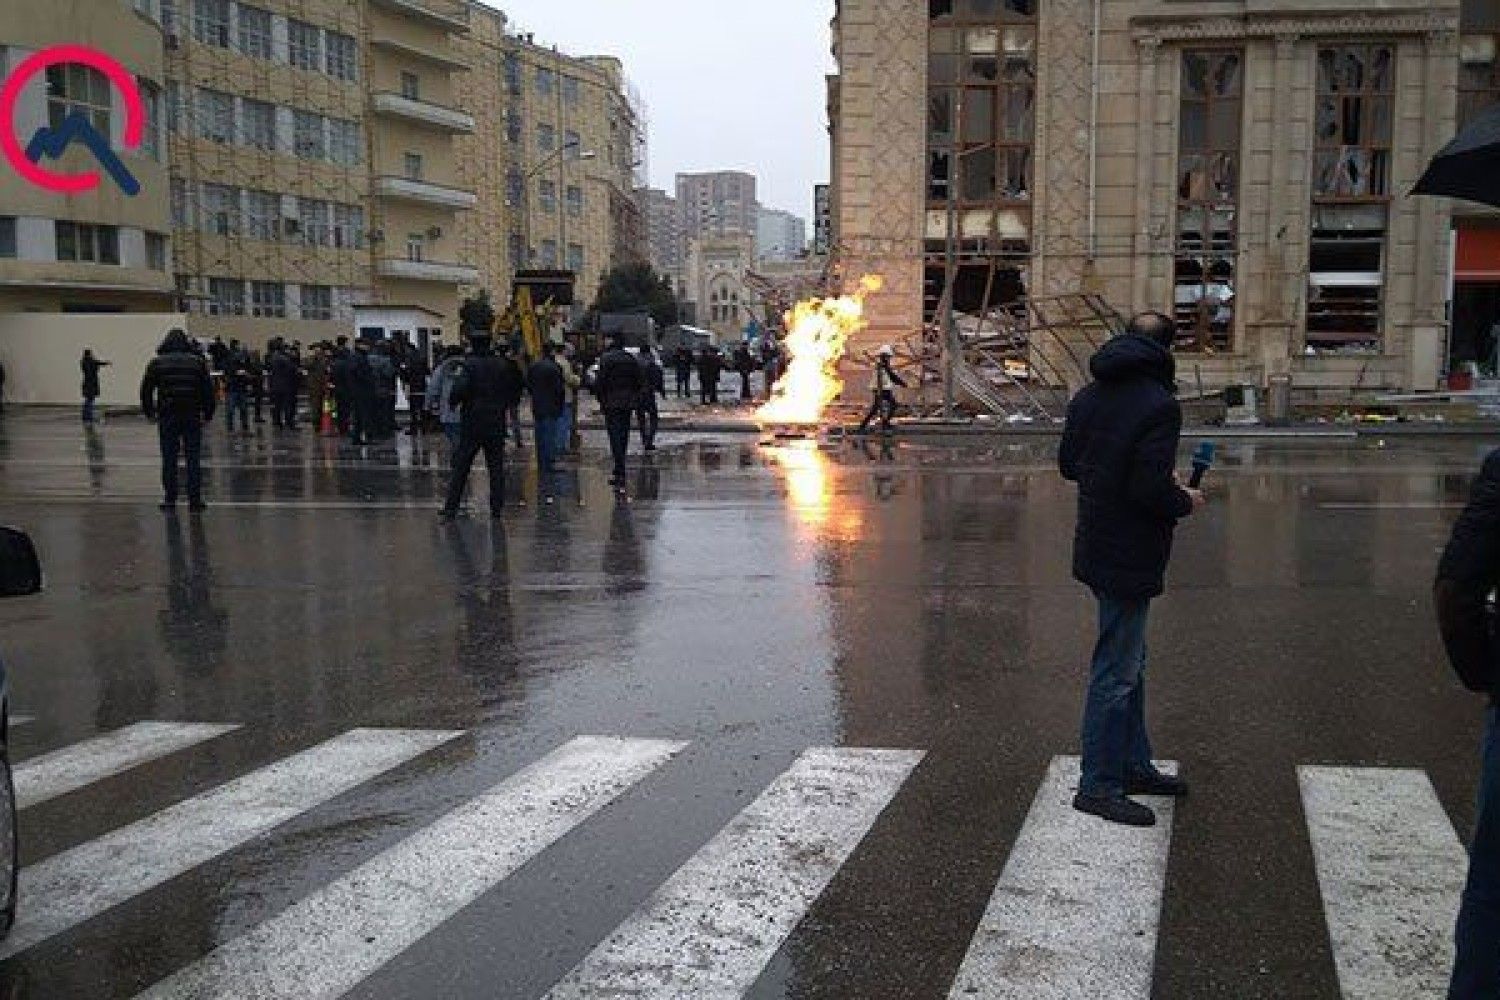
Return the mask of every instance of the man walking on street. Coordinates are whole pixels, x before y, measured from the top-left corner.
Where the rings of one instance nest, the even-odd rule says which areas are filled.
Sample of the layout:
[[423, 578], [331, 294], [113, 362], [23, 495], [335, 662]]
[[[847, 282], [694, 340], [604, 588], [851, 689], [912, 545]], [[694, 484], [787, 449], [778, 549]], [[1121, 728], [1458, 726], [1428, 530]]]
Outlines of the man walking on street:
[[656, 451], [655, 441], [660, 422], [657, 397], [666, 398], [664, 372], [651, 348], [647, 346], [642, 348], [639, 360], [644, 370], [645, 384], [637, 412], [637, 422], [645, 453]]
[[376, 434], [378, 389], [377, 377], [370, 360], [370, 340], [361, 337], [356, 340], [356, 347], [348, 362], [348, 380], [352, 415], [351, 426], [351, 442], [356, 445], [369, 444]]
[[691, 393], [690, 383], [693, 364], [693, 356], [691, 348], [684, 342], [678, 347], [673, 356], [676, 394], [678, 398], [690, 399]]
[[866, 433], [870, 422], [879, 414], [882, 434], [889, 434], [893, 428], [891, 422], [897, 408], [897, 404], [894, 391], [896, 387], [905, 387], [905, 383], [892, 367], [894, 351], [890, 345], [884, 345], [879, 349], [872, 387], [873, 397], [871, 406], [856, 431], [857, 435]]
[[409, 348], [402, 361], [400, 372], [402, 380], [406, 387], [409, 411], [409, 425], [407, 433], [413, 437], [422, 433], [425, 421], [425, 398], [427, 382], [431, 374], [425, 352], [416, 348]]
[[623, 335], [617, 334], [611, 338], [609, 349], [600, 358], [595, 391], [604, 414], [612, 461], [611, 485], [622, 494], [626, 483], [626, 465], [632, 417], [646, 388], [645, 370], [637, 358], [623, 347]]
[[469, 331], [474, 352], [465, 359], [448, 394], [450, 402], [461, 407], [460, 445], [452, 466], [449, 487], [442, 515], [447, 520], [457, 516], [474, 459], [483, 450], [489, 478], [489, 504], [492, 517], [501, 517], [504, 499], [504, 461], [507, 415], [519, 401], [523, 386], [523, 375], [515, 363], [494, 353], [489, 330], [476, 329]]
[[184, 330], [172, 329], [158, 349], [157, 357], [148, 363], [141, 383], [140, 398], [145, 417], [158, 423], [164, 497], [161, 510], [174, 511], [178, 493], [178, 455], [185, 452], [187, 471], [187, 492], [190, 510], [201, 513], [205, 508], [202, 493], [201, 452], [203, 424], [211, 420], [215, 409], [215, 392], [206, 362], [196, 351]]
[[1500, 453], [1500, 449], [1489, 454], [1472, 489], [1469, 504], [1460, 516], [1439, 565], [1434, 593], [1436, 610], [1449, 659], [1467, 689], [1490, 696], [1481, 754], [1480, 789], [1468, 876], [1456, 927], [1456, 957], [1448, 1000], [1478, 1000], [1500, 996], [1500, 658], [1493, 640], [1494, 622], [1488, 599], [1500, 583]]
[[80, 360], [80, 367], [82, 375], [81, 392], [83, 398], [82, 413], [82, 422], [91, 424], [95, 422], [95, 401], [101, 393], [99, 374], [101, 368], [110, 365], [111, 362], [98, 360], [90, 349], [85, 349]]
[[238, 340], [231, 340], [229, 351], [225, 358], [224, 371], [226, 398], [226, 429], [231, 436], [235, 430], [235, 416], [239, 416], [242, 433], [249, 434], [249, 397], [251, 377], [249, 354], [240, 348]]
[[350, 435], [352, 429], [354, 404], [353, 387], [353, 356], [346, 336], [339, 336], [329, 366], [329, 376], [334, 396], [336, 429], [340, 436]]
[[1118, 824], [1154, 826], [1156, 814], [1127, 795], [1185, 795], [1188, 787], [1180, 778], [1159, 773], [1153, 762], [1144, 713], [1147, 614], [1151, 600], [1162, 593], [1176, 522], [1200, 509], [1206, 500], [1200, 491], [1180, 486], [1174, 471], [1183, 417], [1175, 395], [1175, 367], [1170, 349], [1176, 331], [1173, 320], [1156, 312], [1133, 317], [1124, 333], [1107, 342], [1089, 362], [1094, 381], [1071, 401], [1059, 454], [1060, 473], [1079, 487], [1073, 575], [1092, 590], [1098, 602], [1098, 630], [1082, 723], [1082, 774], [1074, 808]]
[[278, 340], [273, 345], [269, 360], [269, 384], [273, 426], [277, 429], [297, 430], [296, 417], [298, 394], [301, 381], [301, 373], [296, 362], [284, 343]]
[[555, 461], [558, 453], [559, 427], [564, 417], [566, 408], [567, 385], [564, 371], [554, 358], [556, 348], [550, 341], [542, 344], [542, 357], [530, 366], [525, 380], [530, 393], [534, 420], [534, 435], [541, 492], [546, 502], [551, 502], [554, 494]]
[[698, 367], [700, 382], [700, 403], [705, 405], [718, 403], [719, 378], [723, 365], [722, 357], [716, 347], [707, 343], [700, 353]]

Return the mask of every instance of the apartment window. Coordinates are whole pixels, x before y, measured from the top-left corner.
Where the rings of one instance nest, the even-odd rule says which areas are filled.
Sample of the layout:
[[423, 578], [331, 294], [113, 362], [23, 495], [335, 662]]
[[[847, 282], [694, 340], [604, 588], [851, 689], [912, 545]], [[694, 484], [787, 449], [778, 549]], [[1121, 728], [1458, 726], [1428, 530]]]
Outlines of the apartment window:
[[577, 160], [581, 158], [582, 148], [582, 140], [580, 135], [577, 131], [571, 130], [565, 131], [564, 148], [567, 152], [568, 159]]
[[299, 110], [294, 112], [294, 150], [297, 157], [312, 160], [323, 160], [327, 158], [327, 148], [323, 115]]
[[514, 110], [507, 111], [506, 132], [508, 142], [514, 145], [519, 145], [523, 138], [523, 122], [521, 114]]
[[1458, 89], [1458, 124], [1460, 128], [1475, 118], [1478, 113], [1500, 101], [1500, 59], [1496, 56], [1500, 47], [1500, 33], [1465, 33], [1461, 38]]
[[282, 318], [286, 317], [285, 286], [279, 282], [253, 281], [251, 285], [251, 315], [258, 317], [267, 317]]
[[244, 145], [268, 151], [276, 149], [276, 110], [274, 104], [250, 98], [241, 98], [241, 141]]
[[564, 76], [561, 82], [562, 95], [569, 107], [577, 107], [580, 101], [580, 90], [579, 81], [576, 77]]
[[536, 88], [539, 96], [550, 97], [554, 92], [556, 76], [552, 70], [539, 67], [536, 72]]
[[197, 134], [202, 138], [219, 143], [233, 143], [235, 136], [234, 98], [230, 94], [208, 89], [199, 89], [196, 96], [197, 110]]
[[192, 223], [193, 212], [188, 196], [186, 182], [181, 178], [173, 178], [169, 182], [169, 194], [171, 218], [175, 228], [181, 229], [190, 227]]
[[153, 233], [145, 233], [145, 244], [146, 264], [149, 269], [159, 271], [165, 271], [167, 263], [167, 237], [161, 234]]
[[361, 162], [363, 154], [363, 144], [359, 122], [334, 118], [329, 120], [329, 142], [331, 159], [336, 163], [347, 166], [357, 165]]
[[238, 45], [240, 53], [255, 58], [268, 59], [272, 58], [272, 16], [269, 11], [241, 2], [238, 8]]
[[333, 211], [333, 245], [338, 248], [351, 249], [360, 249], [364, 244], [364, 216], [362, 207], [357, 205], [335, 204]]
[[280, 233], [281, 201], [280, 195], [270, 192], [248, 189], [245, 193], [245, 232], [249, 238], [267, 241], [278, 240]]
[[327, 73], [334, 78], [351, 82], [358, 80], [357, 42], [352, 36], [328, 30], [325, 35]]
[[512, 170], [507, 173], [506, 184], [506, 206], [511, 207], [518, 207], [525, 201], [525, 184], [523, 176], [519, 170]]
[[143, 151], [154, 160], [161, 161], [160, 129], [161, 91], [157, 84], [144, 80], [138, 80], [138, 85], [142, 98], [145, 114], [145, 126], [143, 130], [142, 147]]
[[566, 269], [577, 274], [584, 269], [584, 249], [582, 245], [569, 243], [567, 250]]
[[1317, 65], [1317, 94], [1306, 341], [1313, 351], [1367, 353], [1380, 349], [1384, 255], [1389, 218], [1395, 51], [1392, 44], [1355, 44], [1320, 48]]
[[565, 196], [567, 212], [570, 216], [577, 217], [582, 214], [584, 203], [584, 197], [582, 187], [574, 185], [568, 185]]
[[300, 287], [300, 302], [301, 318], [308, 320], [331, 320], [333, 311], [331, 286], [305, 284]]
[[295, 67], [313, 71], [320, 71], [323, 66], [322, 33], [318, 27], [293, 18], [288, 21], [289, 52], [291, 64]]
[[1236, 286], [1238, 185], [1240, 162], [1244, 59], [1241, 51], [1188, 51], [1182, 54], [1174, 312], [1178, 327], [1178, 348], [1202, 352], [1225, 351], [1231, 347]]
[[421, 233], [409, 233], [407, 239], [407, 260], [414, 262], [422, 262], [425, 257], [425, 236]]
[[553, 152], [556, 147], [556, 133], [554, 127], [549, 124], [538, 124], [538, 148], [540, 152], [547, 153]]
[[56, 257], [58, 261], [95, 263], [116, 265], [120, 263], [118, 235], [118, 227], [114, 226], [77, 223], [59, 220], [54, 223]]
[[243, 281], [236, 279], [210, 277], [208, 281], [208, 295], [207, 310], [210, 315], [245, 315], [244, 289]]
[[227, 48], [230, 43], [230, 0], [194, 0], [193, 9], [193, 29], [195, 40], [205, 44]]
[[555, 182], [548, 180], [542, 180], [539, 185], [539, 201], [543, 212], [552, 213], [556, 211], [557, 192]]
[[72, 114], [83, 114], [99, 134], [107, 139], [110, 135], [111, 107], [110, 84], [104, 75], [91, 67], [76, 63], [65, 63], [49, 66], [46, 72], [49, 126], [56, 129]]
[[542, 240], [539, 265], [545, 269], [555, 269], [558, 265], [558, 246], [557, 241], [550, 239]]
[[204, 231], [213, 235], [226, 236], [238, 234], [241, 230], [237, 188], [213, 183], [205, 183], [202, 187], [202, 202], [203, 210], [201, 220]]
[[511, 233], [508, 238], [508, 254], [512, 270], [526, 268], [525, 251], [525, 242], [523, 236], [517, 233]]
[[410, 100], [420, 100], [420, 80], [417, 74], [404, 71], [400, 75], [400, 91], [402, 96]]
[[421, 154], [407, 151], [404, 155], [404, 174], [406, 178], [413, 180], [421, 180], [423, 173], [423, 158]]
[[181, 91], [178, 82], [174, 80], [168, 80], [166, 86], [166, 110], [167, 128], [173, 134], [180, 132], [181, 112]]
[[505, 53], [503, 65], [503, 74], [508, 94], [514, 96], [520, 95], [523, 90], [521, 63], [516, 53]]
[[312, 246], [328, 246], [332, 244], [332, 228], [329, 202], [320, 199], [298, 198], [298, 212], [301, 235], [304, 244]]
[[17, 221], [15, 217], [9, 216], [0, 216], [0, 258], [14, 259], [18, 256], [17, 237]]

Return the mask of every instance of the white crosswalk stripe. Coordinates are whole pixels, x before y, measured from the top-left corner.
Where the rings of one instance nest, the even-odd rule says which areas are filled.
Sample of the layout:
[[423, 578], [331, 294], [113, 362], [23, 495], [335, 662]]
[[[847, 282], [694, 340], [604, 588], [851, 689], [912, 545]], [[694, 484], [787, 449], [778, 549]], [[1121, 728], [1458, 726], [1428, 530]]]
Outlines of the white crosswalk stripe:
[[1467, 868], [1467, 856], [1424, 771], [1387, 768], [1305, 766], [1297, 769], [1341, 991], [1347, 1000], [1422, 1000], [1445, 997], [1453, 959], [1452, 931]]
[[141, 1000], [173, 1000], [245, 997], [248, 989], [257, 1000], [322, 1000], [343, 994], [678, 753], [685, 743], [581, 736], [272, 919], [141, 994]]
[[456, 732], [356, 729], [20, 871], [18, 920], [9, 938], [0, 947], [0, 958], [10, 957], [240, 845], [309, 810], [462, 734]]
[[17, 806], [24, 808], [76, 790], [92, 783], [225, 734], [240, 727], [234, 725], [145, 721], [14, 765], [13, 772]]
[[[1028, 1000], [1144, 1000], [1150, 996], [1154, 956], [1173, 820], [1171, 799], [1149, 799], [1159, 819], [1155, 828], [1143, 829], [1111, 825], [1071, 808], [1079, 772], [1077, 757], [1057, 757], [1051, 763], [953, 985], [950, 997], [1021, 998]], [[1164, 762], [1161, 769], [1175, 773], [1175, 764]]]
[[838, 748], [810, 748], [548, 994], [551, 1000], [612, 996], [707, 999], [741, 997], [876, 820], [923, 755], [916, 751]]

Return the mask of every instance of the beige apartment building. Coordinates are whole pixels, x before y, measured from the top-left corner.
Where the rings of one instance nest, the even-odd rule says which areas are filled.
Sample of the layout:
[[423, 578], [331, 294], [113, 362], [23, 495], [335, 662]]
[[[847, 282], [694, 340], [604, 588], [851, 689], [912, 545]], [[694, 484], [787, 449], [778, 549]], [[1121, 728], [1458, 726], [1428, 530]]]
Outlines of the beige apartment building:
[[1177, 316], [1182, 364], [1208, 385], [1289, 377], [1298, 390], [1433, 389], [1445, 364], [1451, 240], [1449, 205], [1406, 195], [1430, 157], [1455, 132], [1459, 0], [896, 0], [840, 0], [833, 28], [840, 73], [830, 83], [833, 161], [833, 224], [842, 274], [881, 273], [886, 290], [871, 303], [870, 344], [912, 334], [932, 319], [942, 291], [951, 229], [960, 263], [957, 287], [961, 307], [977, 312], [992, 264], [996, 274], [991, 301], [1096, 291], [1122, 311], [1156, 309]]
[[[644, 225], [633, 193], [645, 159], [644, 119], [618, 59], [574, 58], [507, 33], [504, 13], [471, 0], [99, 0], [86, 4], [15, 0], [24, 10], [0, 24], [0, 57], [7, 68], [39, 48], [63, 42], [89, 43], [122, 61], [141, 82], [150, 128], [140, 152], [122, 154], [143, 190], [129, 198], [108, 181], [92, 194], [69, 198], [37, 191], [6, 170], [0, 177], [0, 312], [183, 312], [191, 333], [262, 344], [276, 334], [310, 342], [366, 330], [405, 331], [419, 341], [457, 332], [458, 303], [481, 287], [503, 300], [517, 267], [571, 268], [585, 304], [612, 263], [644, 257]], [[124, 121], [120, 101], [103, 77], [79, 67], [61, 72], [56, 94], [39, 78], [21, 100], [18, 134], [82, 107], [112, 131], [117, 150]], [[64, 162], [90, 165], [85, 151], [71, 150]]]

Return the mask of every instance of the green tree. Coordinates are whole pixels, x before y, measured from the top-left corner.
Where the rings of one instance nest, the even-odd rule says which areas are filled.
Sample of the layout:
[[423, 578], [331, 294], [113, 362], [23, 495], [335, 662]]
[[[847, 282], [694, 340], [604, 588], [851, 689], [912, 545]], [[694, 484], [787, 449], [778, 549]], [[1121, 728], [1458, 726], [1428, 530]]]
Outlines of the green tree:
[[609, 271], [602, 280], [590, 313], [591, 320], [603, 313], [649, 313], [658, 326], [663, 328], [676, 324], [679, 317], [678, 303], [669, 278], [657, 274], [649, 263], [632, 263], [618, 266]]

